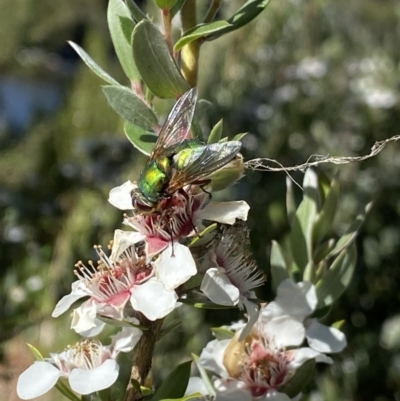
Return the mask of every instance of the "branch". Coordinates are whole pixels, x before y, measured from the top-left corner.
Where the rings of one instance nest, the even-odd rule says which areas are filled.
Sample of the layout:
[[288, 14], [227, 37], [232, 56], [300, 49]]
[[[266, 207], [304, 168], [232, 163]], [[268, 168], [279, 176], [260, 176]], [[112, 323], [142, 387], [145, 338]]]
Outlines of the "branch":
[[[244, 168], [256, 171], [268, 171], [275, 172], [286, 171], [284, 172], [293, 171], [300, 171], [305, 172], [306, 169], [317, 166], [321, 164], [331, 163], [334, 164], [345, 164], [353, 162], [360, 162], [366, 160], [375, 156], [383, 150], [387, 143], [392, 142], [396, 142], [400, 139], [400, 135], [396, 135], [383, 141], [378, 141], [373, 145], [369, 154], [362, 156], [333, 156], [311, 155], [307, 161], [300, 165], [288, 167], [284, 167], [276, 160], [265, 158], [259, 158], [250, 160], [244, 163]], [[282, 167], [272, 167], [264, 163], [273, 163]]]

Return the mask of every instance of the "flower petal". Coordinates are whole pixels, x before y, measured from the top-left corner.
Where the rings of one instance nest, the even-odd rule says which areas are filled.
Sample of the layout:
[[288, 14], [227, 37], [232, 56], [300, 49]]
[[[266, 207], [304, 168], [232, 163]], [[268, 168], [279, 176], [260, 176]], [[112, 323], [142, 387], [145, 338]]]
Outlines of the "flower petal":
[[63, 297], [57, 304], [52, 314], [52, 317], [57, 317], [64, 313], [70, 308], [72, 304], [81, 298], [89, 295], [86, 287], [84, 283], [79, 280], [72, 283], [72, 289], [71, 293]]
[[108, 201], [115, 207], [121, 210], [133, 210], [132, 195], [132, 191], [138, 187], [129, 181], [128, 181], [120, 186], [113, 188], [110, 192]]
[[315, 359], [317, 361], [315, 362], [333, 363], [332, 359], [312, 349], [307, 347], [303, 347], [303, 348], [298, 349], [288, 352], [292, 352], [293, 357], [290, 363], [293, 367], [294, 369], [298, 369], [299, 367], [307, 361], [311, 359]]
[[104, 389], [108, 388], [117, 380], [119, 371], [119, 365], [114, 359], [107, 359], [103, 364], [95, 368], [87, 370], [77, 368], [72, 371], [69, 377], [69, 382], [72, 390], [82, 395], [89, 394]]
[[146, 245], [146, 249], [145, 249], [148, 260], [160, 253], [167, 248], [170, 242], [158, 237], [147, 237]]
[[159, 280], [153, 278], [143, 284], [137, 286], [133, 289], [131, 297], [131, 303], [134, 310], [141, 312], [151, 321], [165, 317], [168, 314], [175, 308], [178, 297], [174, 291], [167, 290]]
[[224, 365], [223, 360], [225, 351], [229, 344], [231, 340], [228, 339], [224, 340], [214, 340], [208, 343], [201, 353], [199, 360], [200, 365], [206, 369], [211, 371], [222, 377], [227, 377], [228, 374]]
[[216, 396], [216, 401], [252, 401], [253, 399], [250, 391], [246, 387], [245, 383], [241, 381], [237, 380], [232, 380], [230, 379], [226, 380], [222, 379], [222, 380], [217, 379], [214, 383], [215, 387], [217, 391]]
[[20, 399], [30, 399], [38, 397], [44, 394], [52, 388], [57, 382], [61, 374], [60, 370], [48, 362], [41, 361], [35, 363], [22, 373], [19, 377], [17, 385], [17, 393]]
[[94, 321], [95, 326], [85, 331], [80, 332], [79, 334], [84, 337], [88, 337], [89, 338], [94, 337], [101, 333], [104, 328], [106, 325], [107, 324], [97, 318], [95, 318]]
[[246, 221], [247, 219], [248, 212], [250, 208], [248, 204], [244, 201], [240, 201], [222, 202], [210, 201], [206, 206], [195, 213], [195, 220], [208, 220], [231, 225], [235, 223], [236, 219]]
[[112, 250], [110, 257], [111, 262], [116, 262], [121, 254], [127, 249], [133, 245], [145, 239], [144, 235], [138, 232], [132, 231], [124, 231], [119, 229], [114, 231], [114, 236]]
[[310, 291], [315, 291], [315, 287], [311, 285], [311, 289], [307, 285], [301, 288], [290, 279], [282, 281], [277, 290], [277, 296], [274, 301], [268, 304], [263, 314], [267, 315], [268, 314], [276, 316], [283, 315], [289, 315], [301, 321], [303, 321], [305, 317], [311, 314], [314, 310], [314, 305], [308, 303], [308, 299], [312, 300], [312, 296], [306, 297], [305, 292]]
[[200, 289], [210, 300], [216, 304], [220, 305], [229, 306], [233, 306], [238, 304], [240, 296], [240, 291], [236, 286], [232, 284], [229, 278], [226, 274], [224, 268], [210, 268], [206, 272], [202, 281]]
[[335, 328], [326, 326], [321, 324], [314, 319], [312, 319], [311, 322], [306, 330], [306, 335], [308, 342], [309, 346], [313, 349], [322, 353], [335, 353], [340, 352], [344, 349], [347, 344], [346, 337], [344, 333], [339, 330]]
[[190, 377], [184, 396], [188, 396], [195, 393], [199, 393], [203, 395], [208, 395], [208, 392], [203, 380], [199, 377]]
[[140, 339], [143, 333], [140, 329], [133, 327], [124, 327], [121, 331], [111, 337], [112, 341], [113, 354], [112, 352], [113, 357], [116, 357], [119, 352], [130, 352], [135, 346]]
[[172, 290], [184, 283], [191, 277], [197, 273], [197, 268], [189, 248], [176, 242], [175, 242], [163, 251], [154, 264], [157, 278], [162, 282], [167, 289]]
[[77, 332], [77, 333], [81, 333], [89, 330], [96, 327], [95, 321], [97, 313], [97, 307], [94, 303], [89, 300], [88, 302], [84, 302], [79, 308], [74, 309], [72, 316], [71, 328]]
[[266, 323], [264, 327], [264, 331], [269, 339], [273, 339], [277, 348], [283, 348], [291, 346], [295, 346], [299, 345], [304, 341], [305, 333], [305, 329], [303, 324], [293, 319], [291, 316], [286, 315], [271, 319], [270, 321]]

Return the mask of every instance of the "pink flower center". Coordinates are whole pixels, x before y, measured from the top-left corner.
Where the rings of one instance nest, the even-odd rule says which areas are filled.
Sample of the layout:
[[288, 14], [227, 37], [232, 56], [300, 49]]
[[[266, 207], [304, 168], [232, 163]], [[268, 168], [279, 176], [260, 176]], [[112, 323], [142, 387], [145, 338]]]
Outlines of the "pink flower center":
[[248, 359], [244, 362], [242, 370], [242, 379], [246, 384], [253, 397], [259, 397], [264, 395], [273, 390], [277, 389], [286, 383], [291, 378], [292, 373], [289, 367], [290, 359], [290, 353], [282, 350], [277, 350], [269, 349], [261, 340], [255, 340], [248, 346]]

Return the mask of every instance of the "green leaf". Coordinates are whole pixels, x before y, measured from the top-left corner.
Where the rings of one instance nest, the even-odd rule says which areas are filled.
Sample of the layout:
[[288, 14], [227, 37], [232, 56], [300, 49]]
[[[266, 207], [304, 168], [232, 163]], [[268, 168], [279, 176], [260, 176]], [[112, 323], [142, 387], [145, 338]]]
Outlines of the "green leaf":
[[189, 380], [191, 365], [192, 361], [187, 361], [177, 366], [168, 376], [162, 383], [152, 398], [152, 400], [157, 401], [170, 398], [178, 398], [183, 397]]
[[[191, 305], [196, 308], [201, 309], [220, 310], [233, 309], [238, 307], [236, 306], [225, 306], [216, 304], [211, 301], [207, 299], [197, 299], [191, 296], [193, 296], [192, 292], [187, 298], [181, 298], [179, 301], [183, 303]], [[204, 296], [202, 296], [202, 298], [207, 298]]]
[[217, 233], [216, 231], [215, 231], [217, 227], [217, 223], [213, 223], [207, 227], [200, 233], [190, 242], [188, 246], [191, 247], [199, 246], [207, 244], [211, 240], [214, 238]]
[[232, 185], [236, 182], [242, 177], [244, 173], [243, 158], [239, 153], [234, 159], [222, 168], [214, 172], [206, 178], [212, 181], [208, 184], [207, 189], [210, 188], [212, 192], [216, 192], [227, 188]]
[[319, 247], [315, 250], [314, 254], [313, 259], [316, 264], [320, 263], [323, 259], [327, 258], [327, 257], [335, 245], [335, 241], [334, 239], [330, 239], [319, 245]]
[[354, 243], [348, 247], [341, 251], [341, 252], [336, 258], [323, 278], [316, 284], [316, 288], [318, 301], [318, 308], [319, 308], [331, 305], [346, 289], [350, 284], [354, 271], [356, 263], [356, 248]]
[[221, 119], [212, 129], [208, 138], [208, 139], [207, 143], [210, 144], [219, 142], [219, 141], [221, 138], [223, 127], [223, 119]]
[[334, 179], [331, 184], [330, 189], [325, 198], [324, 202], [320, 211], [316, 217], [313, 230], [313, 236], [314, 242], [320, 241], [327, 234], [331, 228], [336, 212], [339, 195], [340, 186], [338, 180]]
[[301, 366], [296, 372], [292, 378], [289, 383], [282, 387], [279, 391], [285, 393], [291, 398], [293, 398], [298, 395], [313, 378], [314, 374], [315, 366], [316, 364], [314, 359], [310, 359], [301, 365]]
[[[127, 6], [122, 0], [109, 0], [107, 12], [107, 19], [112, 41], [117, 55], [123, 69], [128, 78], [134, 81], [138, 81], [140, 78], [138, 71], [136, 67], [130, 43], [130, 39], [134, 25], [129, 8]], [[121, 24], [120, 17], [124, 17], [131, 20], [132, 24], [129, 28], [125, 22], [124, 26]], [[131, 29], [131, 32], [126, 32], [127, 29]], [[126, 39], [127, 35], [129, 38], [128, 42]]]
[[214, 396], [216, 395], [216, 393], [212, 383], [204, 367], [200, 365], [198, 356], [192, 353], [193, 362], [194, 361], [202, 379], [204, 384], [205, 385], [207, 394]]
[[111, 107], [121, 116], [126, 120], [138, 126], [147, 130], [153, 129], [157, 129], [158, 125], [158, 122], [157, 118], [151, 109], [129, 89], [121, 86], [103, 86], [102, 89]]
[[132, 33], [135, 26], [135, 24], [132, 19], [127, 17], [119, 16], [120, 23], [122, 31], [127, 42], [130, 45]]
[[270, 257], [271, 273], [273, 288], [276, 290], [280, 283], [284, 280], [290, 277], [287, 264], [280, 246], [276, 241], [272, 241], [271, 255]]
[[369, 203], [365, 208], [364, 213], [357, 216], [354, 222], [350, 226], [345, 234], [340, 238], [331, 252], [329, 253], [329, 257], [336, 255], [348, 246], [353, 242], [360, 228], [364, 221], [366, 216], [369, 212], [372, 207], [372, 203]]
[[224, 340], [229, 339], [229, 340], [233, 338], [235, 334], [232, 330], [222, 327], [214, 327], [216, 328], [211, 328], [211, 331], [217, 340], [221, 341]]
[[306, 173], [303, 181], [304, 195], [303, 200], [301, 203], [294, 216], [290, 238], [291, 244], [291, 249], [294, 261], [301, 271], [304, 271], [307, 265], [312, 261], [313, 247], [312, 235], [314, 222], [317, 214], [319, 194], [318, 182], [318, 178], [316, 174], [313, 170], [309, 169]]
[[248, 133], [249, 132], [244, 132], [246, 133], [240, 133], [235, 135], [232, 139], [234, 141], [238, 141], [245, 137]]
[[179, 11], [180, 11], [182, 7], [186, 0], [177, 0], [176, 4], [172, 7], [170, 11], [172, 19]]
[[206, 23], [202, 23], [197, 25], [191, 29], [184, 33], [184, 35], [178, 40], [174, 46], [174, 51], [178, 51], [188, 44], [196, 40], [217, 32], [232, 25], [227, 22], [222, 20], [214, 22]]
[[118, 82], [102, 69], [88, 54], [85, 50], [84, 50], [78, 45], [71, 41], [69, 41], [70, 46], [72, 47], [88, 67], [98, 76], [105, 81], [113, 85], [120, 85]]
[[167, 9], [168, 10], [170, 9], [176, 4], [177, 0], [155, 0], [156, 3], [159, 8], [163, 10]]
[[149, 330], [148, 329], [148, 327], [130, 322], [122, 320], [121, 321], [114, 319], [98, 315], [97, 318], [105, 323], [106, 323], [112, 326], [119, 327], [135, 327], [143, 331]]
[[170, 322], [164, 322], [164, 323], [160, 332], [158, 335], [157, 340], [158, 341], [167, 334], [171, 332], [183, 324], [181, 319], [175, 319]]
[[157, 135], [140, 127], [129, 122], [126, 122], [124, 126], [124, 130], [127, 137], [132, 144], [137, 149], [142, 153], [148, 156], [150, 155], [155, 143], [157, 139]]
[[286, 185], [287, 189], [286, 194], [286, 208], [288, 220], [290, 225], [292, 226], [294, 217], [296, 212], [296, 208], [297, 208], [294, 196], [293, 186], [293, 182], [292, 181], [289, 177], [286, 177]]
[[143, 19], [147, 19], [147, 17], [142, 11], [136, 4], [134, 1], [135, 0], [125, 0], [125, 2], [133, 16], [136, 22], [137, 21], [138, 22], [142, 20]]
[[204, 38], [209, 41], [214, 40], [228, 33], [238, 29], [252, 21], [255, 18], [267, 7], [271, 0], [249, 0], [227, 21], [232, 26], [228, 26]]
[[347, 321], [343, 319], [338, 321], [337, 321], [332, 324], [331, 327], [335, 328], [339, 330], [341, 330], [342, 329], [346, 322]]
[[150, 90], [157, 96], [161, 98], [178, 98], [189, 89], [189, 86], [181, 74], [170, 53], [167, 45], [163, 36], [157, 28], [149, 20], [143, 20], [134, 28], [132, 39], [133, 52], [137, 67], [143, 80]]
[[28, 343], [27, 344], [27, 345], [37, 361], [44, 361], [44, 359], [39, 350], [38, 350], [32, 345]]

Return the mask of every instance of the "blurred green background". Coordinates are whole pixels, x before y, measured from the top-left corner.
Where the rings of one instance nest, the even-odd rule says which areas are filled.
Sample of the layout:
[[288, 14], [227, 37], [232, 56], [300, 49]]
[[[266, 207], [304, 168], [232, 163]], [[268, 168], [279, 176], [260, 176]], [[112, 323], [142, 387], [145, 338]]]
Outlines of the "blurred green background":
[[[0, 11], [0, 196], [0, 400], [16, 401], [15, 378], [34, 360], [24, 342], [35, 344], [46, 356], [49, 351], [60, 351], [78, 338], [69, 330], [69, 316], [56, 320], [49, 318], [55, 303], [70, 290], [75, 261], [95, 258], [92, 244], [107, 244], [116, 228], [120, 228], [122, 215], [107, 203], [108, 191], [128, 179], [136, 179], [145, 158], [132, 148], [123, 133], [123, 122], [108, 106], [100, 88], [101, 83], [65, 43], [72, 40], [83, 46], [100, 65], [123, 83], [125, 79], [112, 49], [106, 22], [107, 0], [72, 0], [65, 2], [50, 0], [0, 0]], [[250, 131], [244, 140], [243, 151], [245, 158], [268, 157], [288, 166], [304, 163], [312, 154], [349, 156], [367, 154], [374, 142], [400, 133], [400, 3], [396, 0], [273, 0], [265, 12], [245, 28], [202, 46], [199, 94], [213, 103], [202, 124], [209, 128], [223, 117], [225, 135]], [[328, 176], [338, 175], [342, 188], [341, 203], [335, 226], [339, 236], [369, 201], [374, 200], [374, 206], [357, 240], [359, 258], [351, 287], [335, 306], [331, 314], [332, 321], [344, 319], [349, 345], [343, 353], [335, 357], [335, 365], [319, 367], [306, 399], [311, 401], [362, 400], [400, 400], [400, 145], [390, 144], [378, 156], [365, 162], [339, 166], [324, 165], [321, 169]], [[253, 251], [262, 269], [268, 274], [271, 239], [283, 241], [289, 229], [285, 214], [285, 173], [248, 172], [238, 185], [219, 196], [225, 199], [245, 199], [251, 206], [249, 221]], [[159, 343], [155, 360], [155, 381], [161, 380], [175, 364], [194, 352], [198, 353], [211, 337], [208, 328], [213, 325], [230, 322], [239, 315], [223, 311], [206, 313], [183, 306], [175, 314], [185, 318], [182, 327]], [[224, 1], [219, 17], [228, 16], [245, 1]], [[268, 284], [261, 295], [269, 301], [273, 297]], [[40, 400], [62, 400], [61, 394], [53, 393]], [[154, 10], [152, 0], [140, 2], [141, 8]], [[163, 102], [159, 115], [164, 117], [171, 104]], [[302, 172], [292, 176], [301, 183]]]

